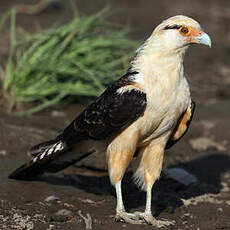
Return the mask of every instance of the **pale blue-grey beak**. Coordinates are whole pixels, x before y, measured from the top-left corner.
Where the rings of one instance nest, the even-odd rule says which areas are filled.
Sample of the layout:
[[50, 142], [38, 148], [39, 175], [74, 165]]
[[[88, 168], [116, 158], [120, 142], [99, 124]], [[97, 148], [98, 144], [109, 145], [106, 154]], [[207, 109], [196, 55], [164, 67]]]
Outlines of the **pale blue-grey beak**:
[[193, 39], [197, 42], [195, 43], [202, 44], [206, 45], [210, 47], [211, 47], [211, 39], [209, 35], [207, 33], [203, 32], [200, 36], [197, 36]]

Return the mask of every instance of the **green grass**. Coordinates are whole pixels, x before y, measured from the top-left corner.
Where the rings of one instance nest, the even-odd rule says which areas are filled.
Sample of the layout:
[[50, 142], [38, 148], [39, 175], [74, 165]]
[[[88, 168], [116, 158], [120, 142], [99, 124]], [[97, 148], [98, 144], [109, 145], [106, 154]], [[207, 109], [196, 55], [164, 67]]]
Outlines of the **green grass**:
[[3, 93], [4, 97], [8, 98], [9, 108], [11, 108], [15, 105], [32, 102], [35, 106], [28, 110], [24, 111], [20, 111], [20, 114], [28, 114], [39, 111], [50, 106], [58, 103], [67, 97], [69, 98], [81, 100], [88, 98], [96, 97], [101, 94], [109, 83], [118, 78], [124, 73], [124, 69], [128, 67], [128, 61], [138, 46], [138, 42], [132, 40], [127, 38], [128, 29], [122, 28], [118, 28], [107, 22], [104, 11], [90, 16], [83, 16], [74, 18], [68, 23], [62, 26], [42, 31], [34, 35], [28, 35], [23, 39], [16, 40], [16, 15], [14, 10], [12, 10], [10, 16], [11, 25], [10, 30], [11, 43], [8, 61], [2, 72], [4, 72], [2, 77]]

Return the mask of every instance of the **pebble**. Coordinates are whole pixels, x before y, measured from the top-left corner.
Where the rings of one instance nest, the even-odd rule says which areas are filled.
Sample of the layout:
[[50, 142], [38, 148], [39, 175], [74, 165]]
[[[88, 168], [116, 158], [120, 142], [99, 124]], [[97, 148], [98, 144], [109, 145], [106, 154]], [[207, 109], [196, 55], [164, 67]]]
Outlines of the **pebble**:
[[7, 152], [6, 150], [0, 150], [0, 156], [6, 156]]
[[227, 200], [226, 203], [228, 205], [230, 205], [230, 200]]
[[193, 183], [196, 183], [198, 181], [197, 178], [193, 175], [189, 173], [185, 170], [181, 168], [168, 168], [170, 169], [165, 169], [164, 172], [166, 176], [166, 178], [169, 178], [181, 183], [187, 186]]
[[54, 110], [53, 112], [52, 110], [51, 116], [56, 117], [65, 117], [66, 115], [66, 113], [59, 111]]
[[53, 230], [55, 227], [55, 225], [49, 225], [49, 228], [45, 229], [48, 230]]
[[53, 195], [48, 197], [43, 201], [48, 202], [55, 202], [59, 200], [59, 198]]
[[74, 205], [68, 203], [64, 203], [63, 205], [68, 208], [70, 207], [74, 207]]
[[73, 216], [74, 216], [72, 211], [66, 209], [62, 209], [58, 211], [53, 215], [51, 217], [51, 221], [61, 222], [65, 222], [73, 218]]
[[65, 209], [62, 209], [55, 213], [56, 215], [69, 216], [73, 214], [73, 212], [69, 210]]
[[186, 217], [190, 217], [190, 213], [185, 213], [184, 216]]
[[24, 217], [17, 213], [16, 212], [13, 216], [12, 220], [16, 223], [15, 224], [14, 226], [11, 226], [15, 229], [25, 229], [30, 230], [34, 229], [34, 225], [32, 221], [30, 221], [31, 217], [27, 215], [27, 216]]

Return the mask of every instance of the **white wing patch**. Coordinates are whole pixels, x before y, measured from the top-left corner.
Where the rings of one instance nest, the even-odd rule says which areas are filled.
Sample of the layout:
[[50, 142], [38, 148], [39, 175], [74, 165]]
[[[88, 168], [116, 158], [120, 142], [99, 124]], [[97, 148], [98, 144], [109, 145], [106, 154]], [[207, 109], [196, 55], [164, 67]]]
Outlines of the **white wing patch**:
[[48, 157], [51, 153], [52, 155], [53, 150], [52, 148], [48, 150], [47, 155]]
[[38, 158], [39, 157], [34, 157], [33, 160], [33, 162], [36, 162]]
[[63, 149], [63, 146], [61, 142], [56, 146], [55, 150], [58, 151]]
[[53, 155], [52, 154], [63, 150], [65, 146], [64, 145], [61, 141], [57, 143], [56, 143], [53, 145], [49, 147], [42, 152], [38, 155], [33, 158], [32, 157], [32, 161], [34, 164], [37, 160], [41, 160], [47, 156]]
[[136, 87], [131, 85], [127, 85], [129, 86], [125, 86], [118, 89], [117, 92], [118, 94], [122, 94], [126, 92], [129, 92], [133, 90], [139, 91], [141, 90]]
[[46, 150], [45, 153], [44, 151], [40, 157], [40, 159], [43, 159], [47, 152]]

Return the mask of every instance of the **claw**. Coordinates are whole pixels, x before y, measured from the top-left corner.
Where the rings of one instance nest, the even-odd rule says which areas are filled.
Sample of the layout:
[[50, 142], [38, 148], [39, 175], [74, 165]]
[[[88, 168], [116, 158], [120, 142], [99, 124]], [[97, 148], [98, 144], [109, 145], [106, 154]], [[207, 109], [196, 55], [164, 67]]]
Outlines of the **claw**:
[[125, 220], [120, 216], [116, 215], [114, 218], [114, 221], [117, 222], [125, 223]]
[[151, 213], [134, 212], [136, 213], [133, 213], [137, 216], [143, 221], [147, 224], [150, 225], [160, 228], [167, 226], [174, 225], [175, 223], [175, 221], [161, 220], [157, 220], [153, 217]]
[[140, 219], [137, 215], [130, 213], [128, 213], [124, 211], [125, 212], [117, 212], [116, 217], [115, 215], [114, 219], [116, 222], [120, 222], [125, 223], [123, 222], [134, 224], [143, 224], [144, 222], [144, 221]]

